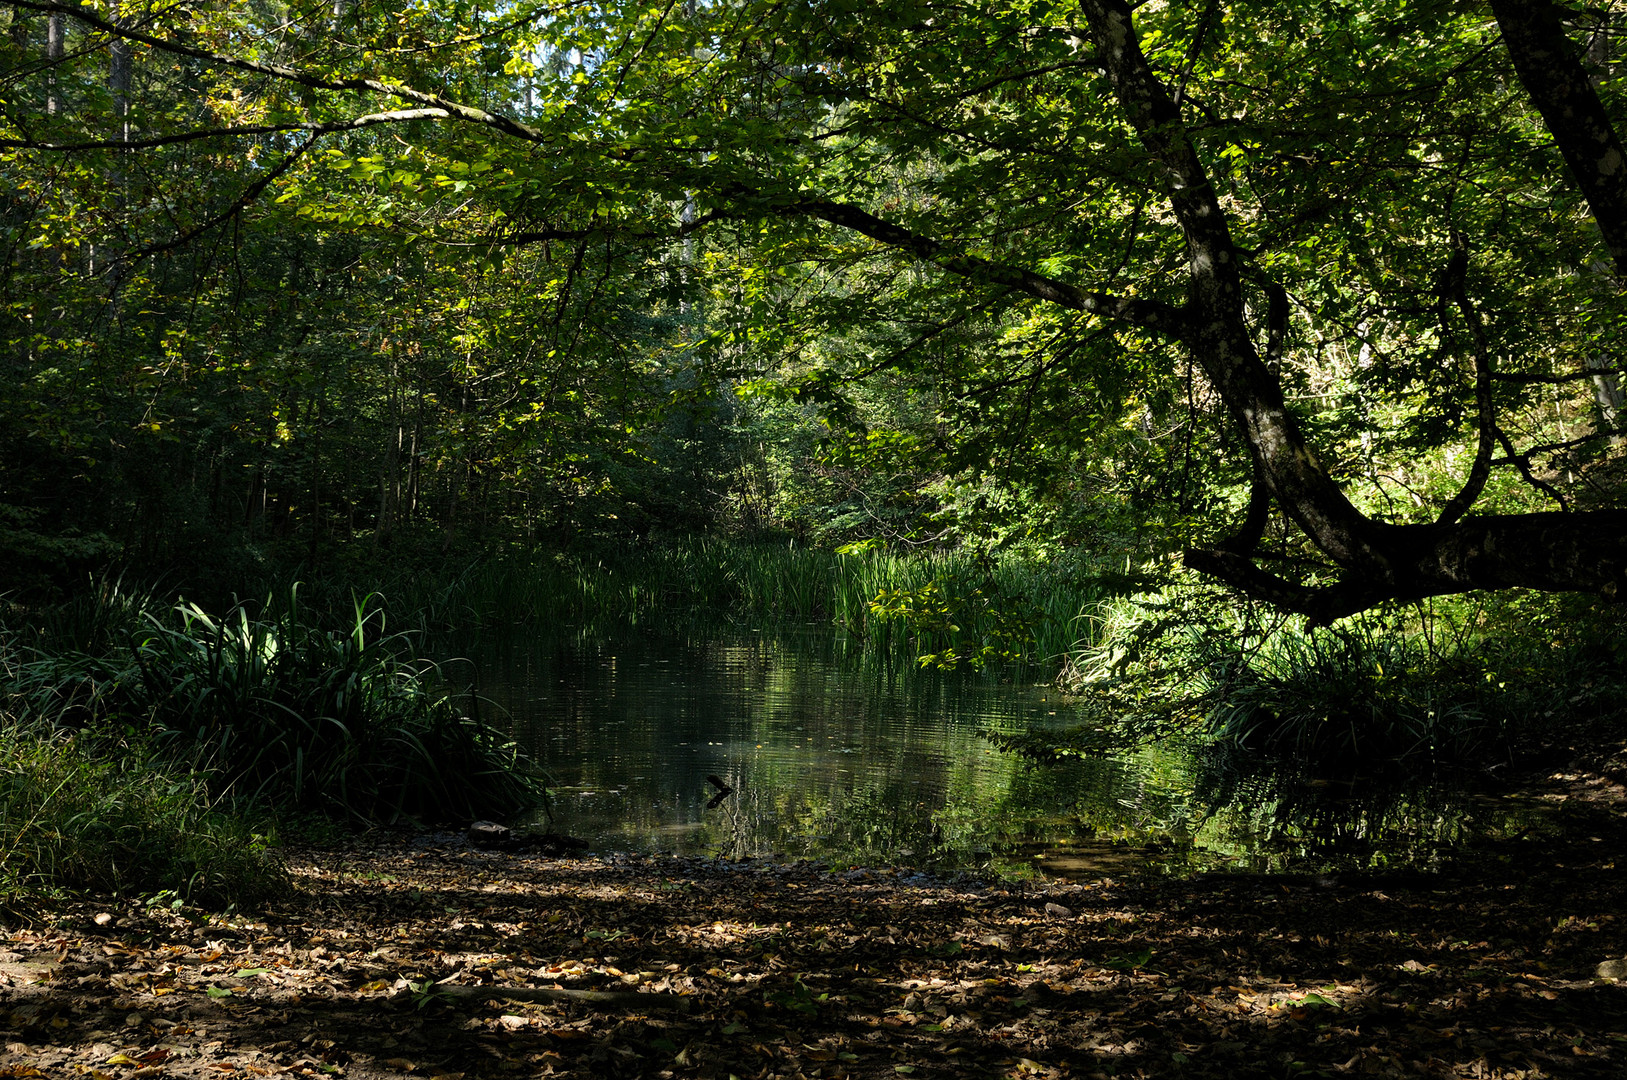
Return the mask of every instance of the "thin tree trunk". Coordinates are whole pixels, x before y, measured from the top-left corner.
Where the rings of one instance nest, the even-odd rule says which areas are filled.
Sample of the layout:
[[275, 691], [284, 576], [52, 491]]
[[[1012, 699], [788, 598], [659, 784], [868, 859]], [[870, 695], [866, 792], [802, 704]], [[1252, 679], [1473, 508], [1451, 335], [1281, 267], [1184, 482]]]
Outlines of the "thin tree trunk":
[[384, 457], [380, 471], [380, 500], [375, 530], [375, 543], [388, 544], [392, 534], [400, 498], [400, 457], [405, 435], [398, 382], [399, 372], [395, 357], [396, 347], [391, 345], [392, 363], [389, 371], [386, 398], [388, 425]]
[[46, 55], [48, 63], [46, 75], [46, 111], [48, 115], [55, 116], [61, 111], [62, 105], [59, 94], [57, 69], [64, 55], [65, 28], [63, 15], [59, 11], [48, 14]]
[[1612, 446], [1621, 447], [1627, 440], [1620, 430], [1621, 416], [1627, 397], [1623, 392], [1618, 375], [1612, 369], [1611, 358], [1602, 355], [1594, 354], [1587, 357], [1587, 367], [1594, 372], [1592, 376], [1601, 429], [1616, 432], [1611, 439]]
[[128, 143], [131, 136], [130, 115], [131, 67], [131, 50], [129, 42], [121, 38], [115, 38], [110, 45], [109, 72], [109, 88], [112, 98], [114, 129], [113, 137], [122, 143]]

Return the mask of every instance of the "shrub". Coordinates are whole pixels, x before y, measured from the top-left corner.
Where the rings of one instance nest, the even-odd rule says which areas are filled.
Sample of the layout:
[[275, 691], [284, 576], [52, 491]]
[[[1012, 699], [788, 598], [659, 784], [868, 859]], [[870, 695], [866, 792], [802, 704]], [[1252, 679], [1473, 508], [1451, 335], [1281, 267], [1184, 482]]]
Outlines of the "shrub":
[[1505, 702], [1459, 655], [1431, 653], [1421, 635], [1357, 624], [1308, 632], [1280, 631], [1251, 653], [1210, 642], [1211, 661], [1199, 683], [1199, 695], [1208, 702], [1207, 727], [1215, 737], [1243, 748], [1338, 770], [1381, 761], [1406, 761], [1414, 764], [1463, 763], [1495, 753], [1504, 742]]
[[1373, 772], [1404, 762], [1404, 771], [1445, 766], [1485, 766], [1559, 742], [1618, 737], [1627, 714], [1620, 705], [1627, 682], [1627, 623], [1620, 612], [1579, 597], [1525, 594], [1456, 598], [1365, 614], [1326, 629], [1304, 630], [1295, 619], [1231, 599], [1213, 588], [1173, 583], [1157, 594], [1112, 599], [1099, 606], [1099, 618], [1064, 666], [1062, 688], [1078, 697], [1089, 721], [1070, 733], [1037, 732], [1001, 740], [1015, 749], [1041, 757], [1108, 752], [1181, 733], [1193, 733], [1321, 775]]

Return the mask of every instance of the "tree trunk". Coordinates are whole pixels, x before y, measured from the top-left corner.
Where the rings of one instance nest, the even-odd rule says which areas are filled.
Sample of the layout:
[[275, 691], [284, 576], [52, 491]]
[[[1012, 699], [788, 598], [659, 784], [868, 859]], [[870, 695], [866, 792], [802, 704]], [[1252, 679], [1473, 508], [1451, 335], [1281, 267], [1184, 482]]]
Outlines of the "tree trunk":
[[[1082, 6], [1115, 96], [1152, 160], [1162, 170], [1168, 198], [1186, 239], [1189, 281], [1186, 344], [1244, 435], [1259, 465], [1258, 477], [1280, 508], [1342, 572], [1341, 581], [1319, 589], [1284, 580], [1261, 568], [1254, 559], [1254, 536], [1187, 553], [1188, 565], [1320, 624], [1389, 600], [1511, 587], [1590, 592], [1627, 599], [1627, 511], [1509, 515], [1454, 520], [1475, 500], [1478, 476], [1470, 476], [1462, 497], [1447, 504], [1458, 509], [1433, 525], [1399, 526], [1377, 522], [1358, 511], [1325, 469], [1285, 404], [1280, 382], [1258, 355], [1247, 316], [1237, 253], [1222, 206], [1181, 120], [1179, 108], [1141, 51], [1133, 30], [1130, 7], [1121, 0], [1085, 0]], [[1518, 10], [1523, 35], [1510, 49], [1536, 50], [1544, 69], [1535, 74], [1541, 94], [1561, 94], [1565, 135], [1556, 134], [1562, 145], [1586, 138], [1590, 153], [1567, 151], [1566, 159], [1588, 168], [1588, 197], [1611, 201], [1614, 213], [1598, 215], [1620, 265], [1627, 268], [1627, 163], [1576, 55], [1551, 39], [1559, 20], [1549, 4], [1494, 0], [1494, 8]], [[1491, 429], [1488, 394], [1481, 402], [1482, 458]]]
[[1516, 71], [1590, 205], [1602, 235], [1613, 256], [1618, 279], [1627, 282], [1627, 154], [1581, 60], [1581, 50], [1567, 38], [1558, 8], [1548, 0], [1492, 0], [1491, 6]]
[[46, 113], [53, 117], [61, 111], [61, 102], [59, 94], [57, 69], [63, 59], [65, 35], [64, 16], [59, 12], [52, 12], [48, 15], [47, 32]]
[[[109, 66], [108, 85], [112, 101], [114, 128], [112, 137], [119, 142], [127, 144], [130, 140], [131, 46], [128, 40], [114, 36], [109, 45]], [[115, 19], [116, 24], [123, 25], [123, 19]]]

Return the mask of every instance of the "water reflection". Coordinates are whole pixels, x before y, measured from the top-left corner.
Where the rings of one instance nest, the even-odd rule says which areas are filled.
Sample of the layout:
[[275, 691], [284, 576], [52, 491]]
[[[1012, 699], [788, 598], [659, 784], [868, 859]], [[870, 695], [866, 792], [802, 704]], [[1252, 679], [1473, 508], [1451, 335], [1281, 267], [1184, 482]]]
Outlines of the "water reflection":
[[[1068, 725], [1076, 719], [1048, 685], [897, 671], [865, 661], [846, 639], [822, 629], [718, 631], [715, 627], [617, 636], [563, 633], [490, 635], [452, 645], [476, 665], [479, 692], [507, 712], [517, 740], [548, 769], [556, 783], [555, 827], [588, 840], [594, 849], [994, 869], [1001, 872], [1091, 875], [1153, 865], [1176, 871], [1227, 865], [1256, 870], [1400, 858], [1425, 861], [1463, 835], [1464, 814], [1444, 807], [1425, 807], [1423, 817], [1397, 806], [1345, 828], [1328, 816], [1308, 830], [1280, 790], [1217, 766], [1215, 757], [1188, 746], [1158, 747], [1123, 756], [1039, 766], [994, 748], [982, 733]], [[716, 804], [713, 774], [735, 790]], [[1385, 839], [1400, 822], [1403, 855]], [[1331, 825], [1332, 848], [1316, 829]]]

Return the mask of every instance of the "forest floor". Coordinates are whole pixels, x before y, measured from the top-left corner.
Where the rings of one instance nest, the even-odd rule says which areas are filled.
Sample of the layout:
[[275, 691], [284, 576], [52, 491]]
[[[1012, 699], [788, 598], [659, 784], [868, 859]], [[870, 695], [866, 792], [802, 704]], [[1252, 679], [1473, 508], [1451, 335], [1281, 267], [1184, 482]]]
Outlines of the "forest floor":
[[1558, 804], [1564, 831], [1479, 845], [1442, 871], [1324, 877], [1140, 876], [1044, 886], [936, 880], [913, 872], [636, 857], [561, 859], [473, 850], [458, 835], [382, 838], [342, 851], [290, 852], [296, 893], [263, 911], [211, 916], [161, 903], [74, 902], [27, 928], [0, 931], [0, 1077], [171, 1078], [298, 1076], [492, 1078], [548, 1076], [769, 1078], [1414, 1076], [1423, 1077], [1621, 1077], [1627, 1074], [1627, 985], [1610, 977], [1627, 971], [1627, 809], [1621, 786], [1604, 773], [1564, 772], [1521, 796]]

